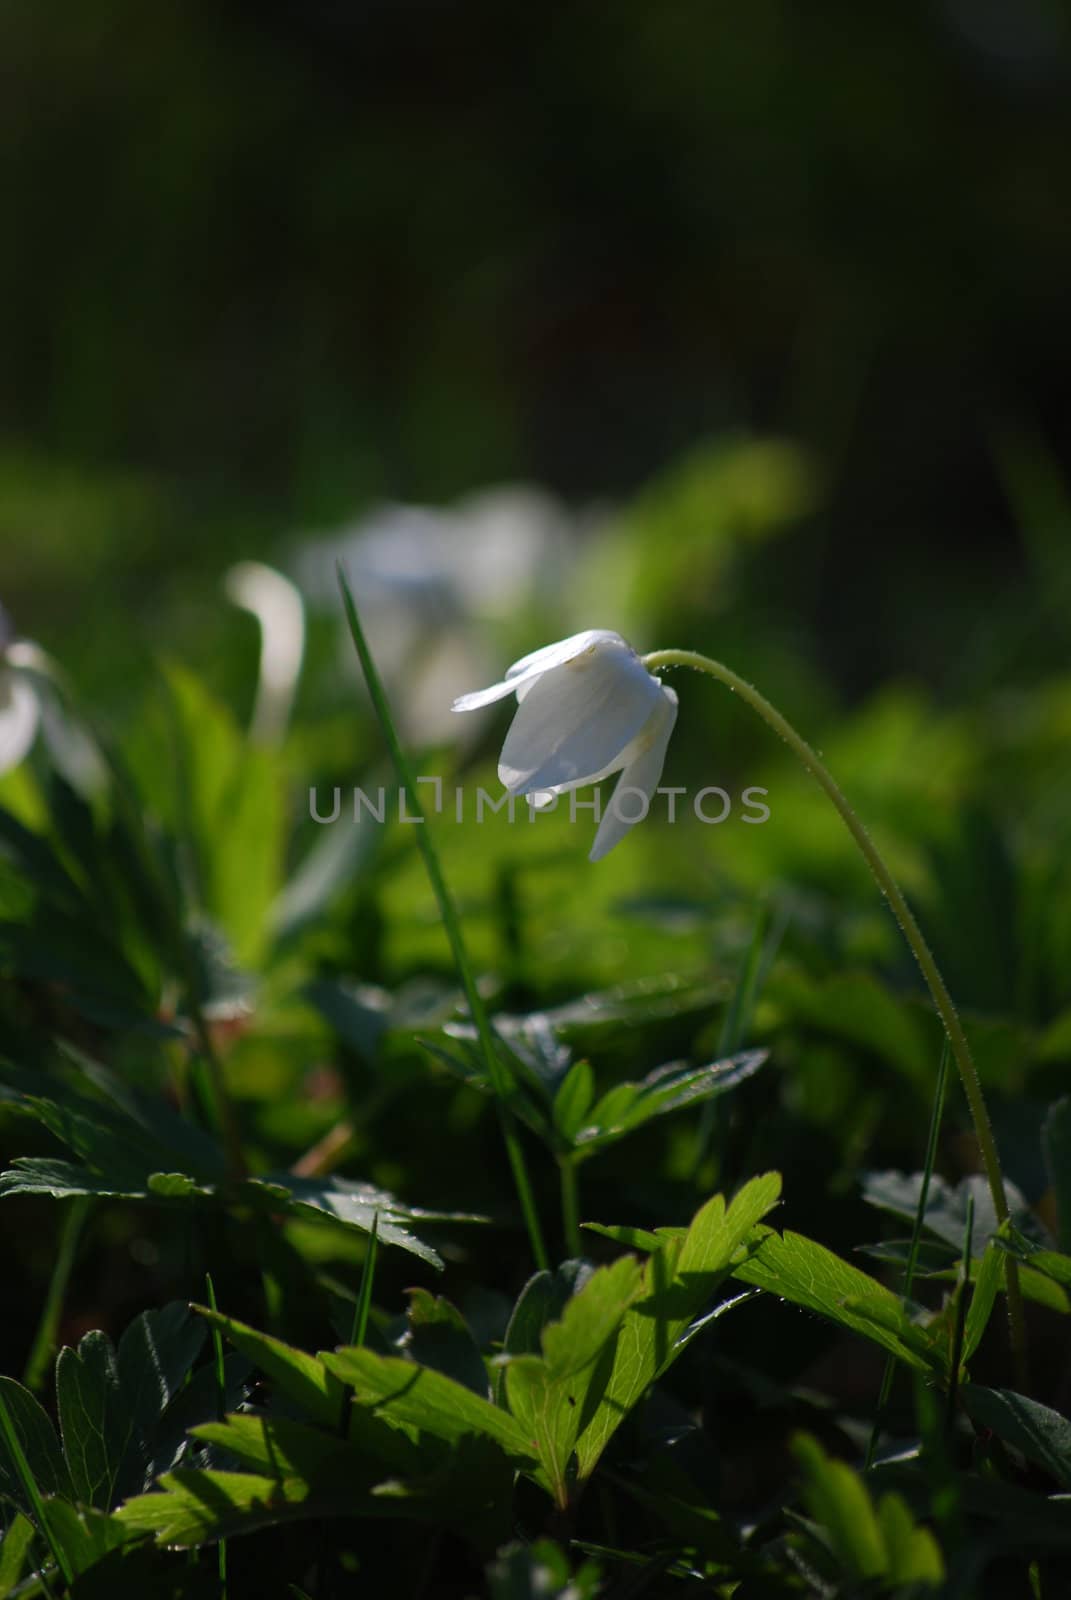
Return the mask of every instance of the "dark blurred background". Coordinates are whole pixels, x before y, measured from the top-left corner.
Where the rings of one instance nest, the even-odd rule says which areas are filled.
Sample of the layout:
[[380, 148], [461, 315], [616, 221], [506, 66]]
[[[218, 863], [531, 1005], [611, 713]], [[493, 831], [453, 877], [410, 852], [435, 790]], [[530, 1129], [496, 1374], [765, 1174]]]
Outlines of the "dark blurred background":
[[[808, 451], [819, 489], [809, 517], [768, 566], [768, 603], [798, 609], [826, 669], [849, 695], [905, 669], [939, 680], [954, 669], [987, 607], [1065, 566], [1071, 224], [1068, 190], [1071, 25], [1059, 0], [956, 0], [882, 8], [760, 0], [732, 7], [691, 0], [571, 0], [534, 7], [376, 0], [235, 3], [8, 0], [0, 14], [7, 242], [0, 264], [3, 335], [0, 593], [19, 625], [92, 673], [109, 616], [154, 635], [173, 588], [249, 552], [270, 560], [298, 528], [331, 527], [381, 499], [442, 503], [486, 483], [531, 480], [572, 501], [625, 500], [695, 444], [727, 434], [786, 437]], [[1027, 653], [1053, 647], [1031, 619]]]

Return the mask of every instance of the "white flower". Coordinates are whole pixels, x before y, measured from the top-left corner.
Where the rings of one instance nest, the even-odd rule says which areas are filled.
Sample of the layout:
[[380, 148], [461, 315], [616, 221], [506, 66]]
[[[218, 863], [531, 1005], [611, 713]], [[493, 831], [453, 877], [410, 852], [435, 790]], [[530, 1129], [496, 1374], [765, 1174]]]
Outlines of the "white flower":
[[555, 796], [599, 781], [618, 770], [622, 775], [597, 832], [589, 859], [595, 861], [606, 855], [634, 823], [646, 815], [661, 776], [666, 750], [677, 717], [677, 695], [648, 672], [632, 647], [616, 632], [593, 628], [530, 654], [511, 666], [502, 682], [456, 699], [453, 711], [471, 711], [516, 693], [519, 707], [503, 746], [498, 769], [500, 779], [512, 796], [533, 796], [536, 806], [549, 804]]
[[6, 665], [0, 665], [0, 775], [17, 766], [28, 753], [34, 742], [40, 719], [40, 709], [37, 695], [28, 680], [15, 670]]
[[300, 593], [291, 581], [273, 568], [260, 562], [244, 561], [230, 568], [224, 578], [225, 592], [235, 605], [252, 613], [261, 629], [261, 650], [258, 689], [250, 726], [251, 738], [264, 743], [276, 743], [285, 734], [302, 666], [305, 633], [304, 608]]

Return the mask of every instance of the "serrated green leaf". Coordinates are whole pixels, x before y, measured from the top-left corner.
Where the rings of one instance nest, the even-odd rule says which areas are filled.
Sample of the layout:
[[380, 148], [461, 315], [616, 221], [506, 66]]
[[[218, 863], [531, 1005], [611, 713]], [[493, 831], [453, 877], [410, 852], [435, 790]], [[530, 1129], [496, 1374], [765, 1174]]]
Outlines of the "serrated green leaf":
[[521, 1465], [533, 1465], [536, 1449], [517, 1422], [509, 1414], [442, 1374], [396, 1357], [384, 1357], [364, 1348], [352, 1347], [321, 1354], [320, 1361], [334, 1380], [353, 1388], [358, 1406], [372, 1406], [392, 1422], [407, 1424], [453, 1444], [469, 1433], [488, 1436]]
[[115, 1514], [116, 1521], [132, 1535], [155, 1534], [158, 1544], [189, 1547], [307, 1516], [338, 1513], [340, 1508], [311, 1503], [311, 1487], [300, 1479], [280, 1479], [250, 1474], [190, 1468], [163, 1475], [159, 1491], [130, 1498]]
[[961, 1390], [962, 1403], [972, 1421], [993, 1431], [1004, 1441], [1041, 1467], [1066, 1488], [1071, 1488], [1071, 1420], [1037, 1401], [1009, 1390], [966, 1385]]
[[771, 1173], [750, 1179], [727, 1208], [721, 1195], [703, 1205], [683, 1237], [665, 1240], [645, 1264], [641, 1294], [626, 1312], [614, 1347], [611, 1366], [598, 1396], [592, 1395], [592, 1414], [576, 1442], [579, 1478], [588, 1478], [614, 1431], [650, 1385], [673, 1361], [693, 1321], [707, 1308], [715, 1292], [728, 1275], [734, 1255], [762, 1217], [778, 1202], [781, 1182], [779, 1174]]
[[[947, 1360], [937, 1345], [920, 1345], [919, 1332], [910, 1322], [898, 1298], [877, 1281], [811, 1239], [788, 1231], [781, 1235], [764, 1227], [755, 1231], [749, 1256], [733, 1267], [733, 1276], [860, 1334], [917, 1369], [943, 1372]], [[849, 1302], [863, 1302], [866, 1310], [852, 1312]]]
[[67, 1346], [59, 1352], [56, 1365], [56, 1394], [62, 1441], [76, 1499], [84, 1505], [106, 1510], [110, 1509], [130, 1431], [130, 1421], [124, 1414], [115, 1352], [111, 1342], [103, 1332], [93, 1331], [83, 1337], [77, 1351]]
[[330, 1428], [336, 1428], [342, 1415], [344, 1387], [327, 1368], [325, 1361], [254, 1329], [236, 1319], [196, 1304], [191, 1309], [221, 1331], [226, 1338], [314, 1421]]
[[679, 1062], [669, 1063], [654, 1070], [638, 1083], [625, 1083], [614, 1088], [591, 1109], [577, 1141], [578, 1150], [586, 1154], [613, 1142], [653, 1119], [687, 1106], [707, 1101], [726, 1092], [753, 1075], [768, 1058], [768, 1051], [753, 1049], [698, 1067]]
[[[978, 1174], [971, 1174], [953, 1187], [936, 1173], [930, 1179], [924, 1222], [926, 1229], [961, 1252], [966, 1228], [968, 1199], [973, 1199], [974, 1219], [972, 1229], [974, 1246], [978, 1253], [1000, 1229], [986, 1179]], [[916, 1217], [923, 1173], [906, 1174], [894, 1171], [864, 1173], [862, 1197], [870, 1204], [908, 1222]], [[1013, 1223], [1031, 1233], [1038, 1227], [1020, 1192], [1009, 1181], [1006, 1185]]]
[[560, 1319], [544, 1325], [541, 1335], [542, 1357], [523, 1355], [512, 1359], [507, 1367], [507, 1392], [511, 1410], [526, 1433], [535, 1440], [541, 1465], [559, 1507], [566, 1505], [569, 1497], [568, 1469], [579, 1432], [590, 1418], [592, 1399], [597, 1403], [609, 1368], [602, 1356], [612, 1357], [612, 1340], [630, 1303], [636, 1298], [641, 1286], [641, 1267], [634, 1257], [624, 1257], [613, 1265], [594, 1272], [564, 1306]]
[[[73, 1498], [73, 1487], [60, 1443], [50, 1418], [33, 1395], [14, 1379], [0, 1375], [0, 1391], [7, 1405], [12, 1424], [36, 1484], [42, 1495], [57, 1495], [68, 1499]], [[0, 1438], [0, 1486], [22, 1510], [29, 1512], [32, 1508], [25, 1504], [22, 1484], [2, 1438]]]

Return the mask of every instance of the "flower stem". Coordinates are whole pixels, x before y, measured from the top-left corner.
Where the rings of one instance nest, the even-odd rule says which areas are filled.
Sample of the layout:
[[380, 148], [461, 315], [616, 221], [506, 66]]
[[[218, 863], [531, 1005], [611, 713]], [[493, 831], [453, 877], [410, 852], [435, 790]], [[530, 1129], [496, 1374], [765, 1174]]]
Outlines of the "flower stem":
[[488, 1078], [493, 1087], [503, 1139], [536, 1264], [541, 1271], [548, 1267], [548, 1259], [517, 1130], [508, 1107], [510, 1084], [465, 947], [460, 919], [444, 875], [414, 779], [393, 721], [387, 698], [363, 631], [344, 570], [339, 563], [338, 576], [347, 621], [373, 706], [413, 820], [420, 819], [415, 832], [430, 882], [481, 1047]]
[[[960, 1019], [939, 969], [910, 907], [868, 832], [820, 757], [773, 705], [751, 684], [720, 662], [691, 650], [667, 649], [644, 656], [644, 664], [650, 672], [676, 667], [693, 668], [717, 679], [744, 699], [786, 743], [827, 794], [858, 846], [889, 905], [920, 968], [945, 1029], [966, 1096], [998, 1224], [1007, 1219], [1009, 1208], [993, 1131], [977, 1071]], [[1027, 1387], [1026, 1332], [1017, 1264], [1009, 1257], [1007, 1292], [1012, 1353], [1020, 1386]]]
[[562, 1219], [566, 1252], [570, 1258], [579, 1259], [584, 1253], [579, 1221], [579, 1196], [577, 1164], [572, 1156], [564, 1156], [559, 1159]]

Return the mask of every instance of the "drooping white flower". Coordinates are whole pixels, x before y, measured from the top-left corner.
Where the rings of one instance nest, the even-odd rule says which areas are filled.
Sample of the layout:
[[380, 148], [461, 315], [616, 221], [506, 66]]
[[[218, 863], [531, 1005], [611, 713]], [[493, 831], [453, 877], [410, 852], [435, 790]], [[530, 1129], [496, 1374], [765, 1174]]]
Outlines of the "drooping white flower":
[[622, 775], [601, 821], [589, 859], [600, 860], [648, 810], [660, 778], [678, 707], [677, 695], [649, 672], [631, 646], [617, 632], [592, 628], [530, 654], [512, 665], [501, 683], [460, 697], [452, 705], [455, 712], [474, 710], [516, 693], [519, 707], [505, 740], [498, 768], [499, 778], [512, 796], [530, 796], [536, 806], [550, 804], [553, 797], [599, 781], [617, 771]]

